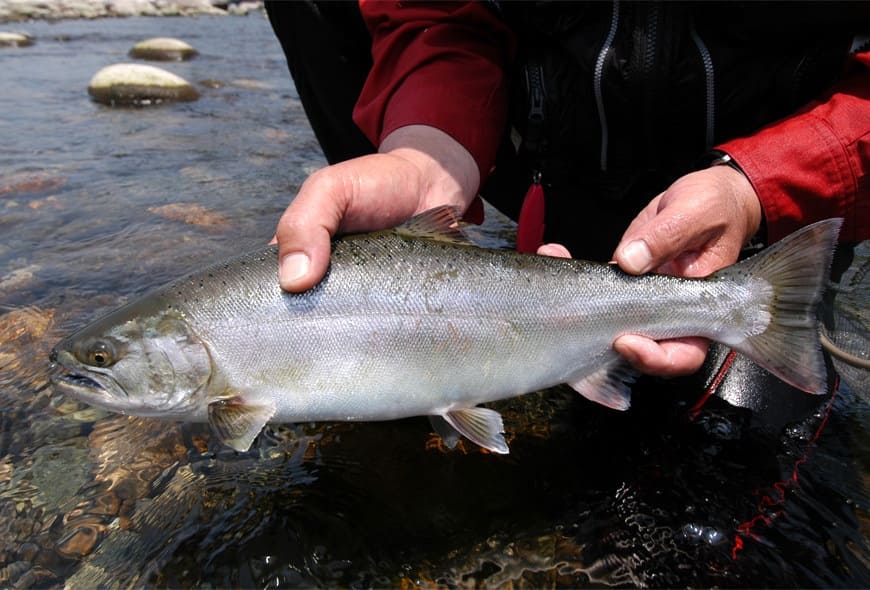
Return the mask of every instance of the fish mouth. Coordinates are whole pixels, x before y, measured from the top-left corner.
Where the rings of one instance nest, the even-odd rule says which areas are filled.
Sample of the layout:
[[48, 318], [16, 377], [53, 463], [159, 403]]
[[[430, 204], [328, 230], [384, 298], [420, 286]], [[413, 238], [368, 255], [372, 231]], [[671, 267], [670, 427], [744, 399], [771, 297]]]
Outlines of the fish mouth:
[[51, 376], [51, 380], [53, 384], [71, 392], [81, 394], [86, 393], [92, 395], [96, 394], [107, 393], [105, 387], [100, 383], [94, 379], [84, 374], [69, 372], [58, 373]]
[[74, 366], [67, 359], [68, 354], [64, 353], [58, 354], [57, 349], [51, 351], [49, 368], [50, 374], [50, 380], [55, 387], [62, 392], [86, 399], [93, 399], [107, 396], [109, 391], [105, 384]]
[[50, 380], [56, 391], [68, 395], [70, 395], [82, 401], [103, 403], [111, 397], [110, 392], [103, 384], [89, 376], [81, 373], [71, 372], [64, 372], [51, 375]]

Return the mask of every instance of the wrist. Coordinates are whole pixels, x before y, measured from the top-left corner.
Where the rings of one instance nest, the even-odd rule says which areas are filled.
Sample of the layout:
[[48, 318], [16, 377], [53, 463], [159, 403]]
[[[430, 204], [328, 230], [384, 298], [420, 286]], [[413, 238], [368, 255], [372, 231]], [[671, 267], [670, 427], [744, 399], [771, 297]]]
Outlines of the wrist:
[[458, 142], [448, 134], [436, 128], [423, 125], [410, 125], [395, 130], [385, 137], [379, 148], [379, 152], [400, 158], [411, 165], [416, 169], [419, 182], [419, 190], [420, 210], [446, 204], [456, 205], [465, 209], [477, 194], [480, 181], [480, 175], [477, 164], [471, 154]]
[[715, 150], [710, 154], [714, 158], [708, 162], [708, 169], [715, 169], [727, 179], [732, 193], [740, 205], [741, 209], [744, 213], [745, 226], [744, 235], [744, 244], [753, 247], [764, 245], [766, 235], [763, 213], [760, 200], [751, 182], [738, 163], [727, 153]]
[[742, 169], [730, 155], [724, 152], [718, 150], [714, 150], [709, 155], [713, 158], [708, 162], [706, 167], [711, 168], [717, 166], [726, 166], [735, 170], [745, 175]]

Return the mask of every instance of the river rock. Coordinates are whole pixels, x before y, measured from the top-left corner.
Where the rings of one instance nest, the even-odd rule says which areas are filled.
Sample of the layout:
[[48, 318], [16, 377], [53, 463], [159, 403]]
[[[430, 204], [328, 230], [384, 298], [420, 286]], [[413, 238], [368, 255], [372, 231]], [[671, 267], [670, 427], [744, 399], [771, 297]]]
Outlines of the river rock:
[[27, 33], [19, 32], [8, 32], [0, 31], [0, 47], [24, 47], [33, 45], [34, 41], [33, 37]]
[[239, 16], [247, 16], [250, 12], [263, 10], [264, 4], [262, 1], [242, 1], [235, 3], [229, 3], [227, 6], [227, 10], [229, 14]]
[[88, 85], [88, 92], [95, 101], [111, 105], [142, 105], [157, 104], [167, 101], [192, 101], [198, 98], [199, 94], [193, 86], [181, 77], [160, 68], [148, 65], [123, 63], [105, 67], [95, 74]]
[[199, 14], [223, 14], [223, 12], [215, 7], [210, 0], [105, 0], [108, 12], [112, 16], [185, 16]]
[[160, 206], [149, 207], [148, 211], [168, 220], [179, 221], [191, 225], [195, 225], [205, 227], [220, 227], [228, 225], [229, 221], [227, 217], [218, 212], [210, 210], [196, 203], [172, 203]]
[[158, 61], [181, 61], [188, 60], [198, 55], [198, 52], [190, 45], [180, 40], [166, 37], [158, 37], [139, 42], [131, 48], [128, 55], [133, 58]]
[[34, 19], [47, 19], [52, 20], [78, 18], [122, 17], [131, 16], [184, 16], [204, 14], [227, 14], [225, 10], [220, 9], [210, 0], [53, 0], [49, 2], [42, 0], [0, 0], [0, 22], [24, 21]]

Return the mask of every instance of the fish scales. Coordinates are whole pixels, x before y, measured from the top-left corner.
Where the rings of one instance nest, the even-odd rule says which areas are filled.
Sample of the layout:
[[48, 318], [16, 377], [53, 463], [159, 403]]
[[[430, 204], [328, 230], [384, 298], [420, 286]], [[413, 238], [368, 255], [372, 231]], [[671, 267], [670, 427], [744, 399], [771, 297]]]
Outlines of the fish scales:
[[[119, 388], [125, 371], [147, 379], [153, 391], [138, 391], [136, 398], [162, 399], [162, 411], [143, 402], [137, 412], [211, 422], [222, 439], [244, 449], [266, 421], [381, 420], [425, 414], [446, 419], [445, 433], [454, 430], [497, 452], [507, 452], [499, 431], [502, 419], [476, 405], [567, 382], [589, 398], [618, 409], [626, 409], [632, 372], [611, 347], [615, 338], [632, 332], [656, 339], [703, 335], [759, 357], [785, 378], [814, 381], [804, 387], [816, 391], [820, 361], [815, 342], [802, 342], [795, 361], [778, 358], [777, 345], [764, 340], [778, 320], [777, 301], [789, 301], [775, 284], [777, 279], [798, 292], [800, 301], [784, 320], [809, 333], [814, 326], [811, 309], [817, 299], [839, 224], [831, 222], [806, 234], [811, 243], [772, 248], [768, 255], [773, 275], [759, 262], [748, 262], [702, 280], [651, 275], [630, 276], [609, 265], [483, 249], [401, 230], [347, 236], [334, 241], [330, 269], [322, 282], [302, 294], [283, 293], [277, 282], [277, 249], [272, 245], [196, 272], [98, 321], [58, 345], [53, 356], [79, 379], [57, 380], [72, 393], [106, 406], [112, 404], [86, 390]], [[81, 367], [97, 345], [125, 351], [129, 355], [106, 367]], [[133, 352], [142, 349], [140, 363], [132, 363]]]

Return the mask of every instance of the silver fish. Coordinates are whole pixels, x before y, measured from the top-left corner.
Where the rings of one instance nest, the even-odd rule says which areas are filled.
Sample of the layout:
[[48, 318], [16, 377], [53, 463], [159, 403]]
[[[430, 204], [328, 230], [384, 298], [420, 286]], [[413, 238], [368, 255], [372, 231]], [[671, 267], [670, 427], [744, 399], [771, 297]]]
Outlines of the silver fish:
[[816, 394], [827, 392], [826, 375], [815, 314], [842, 220], [832, 218], [806, 227], [757, 255], [700, 280], [656, 275], [630, 276], [609, 265], [478, 248], [464, 242], [454, 209], [442, 207], [423, 213], [396, 230], [346, 236], [334, 241], [329, 274], [315, 287], [301, 294], [286, 294], [278, 287], [276, 249], [269, 246], [193, 273], [128, 304], [61, 341], [51, 352], [56, 387], [89, 403], [122, 413], [209, 423], [222, 442], [244, 451], [268, 422], [386, 420], [419, 415], [430, 415], [438, 432], [452, 443], [461, 435], [496, 453], [508, 453], [501, 416], [480, 404], [566, 383], [588, 398], [615, 409], [628, 409], [634, 372], [611, 347], [622, 334], [639, 334], [657, 339], [699, 335], [732, 346], [797, 388]]

